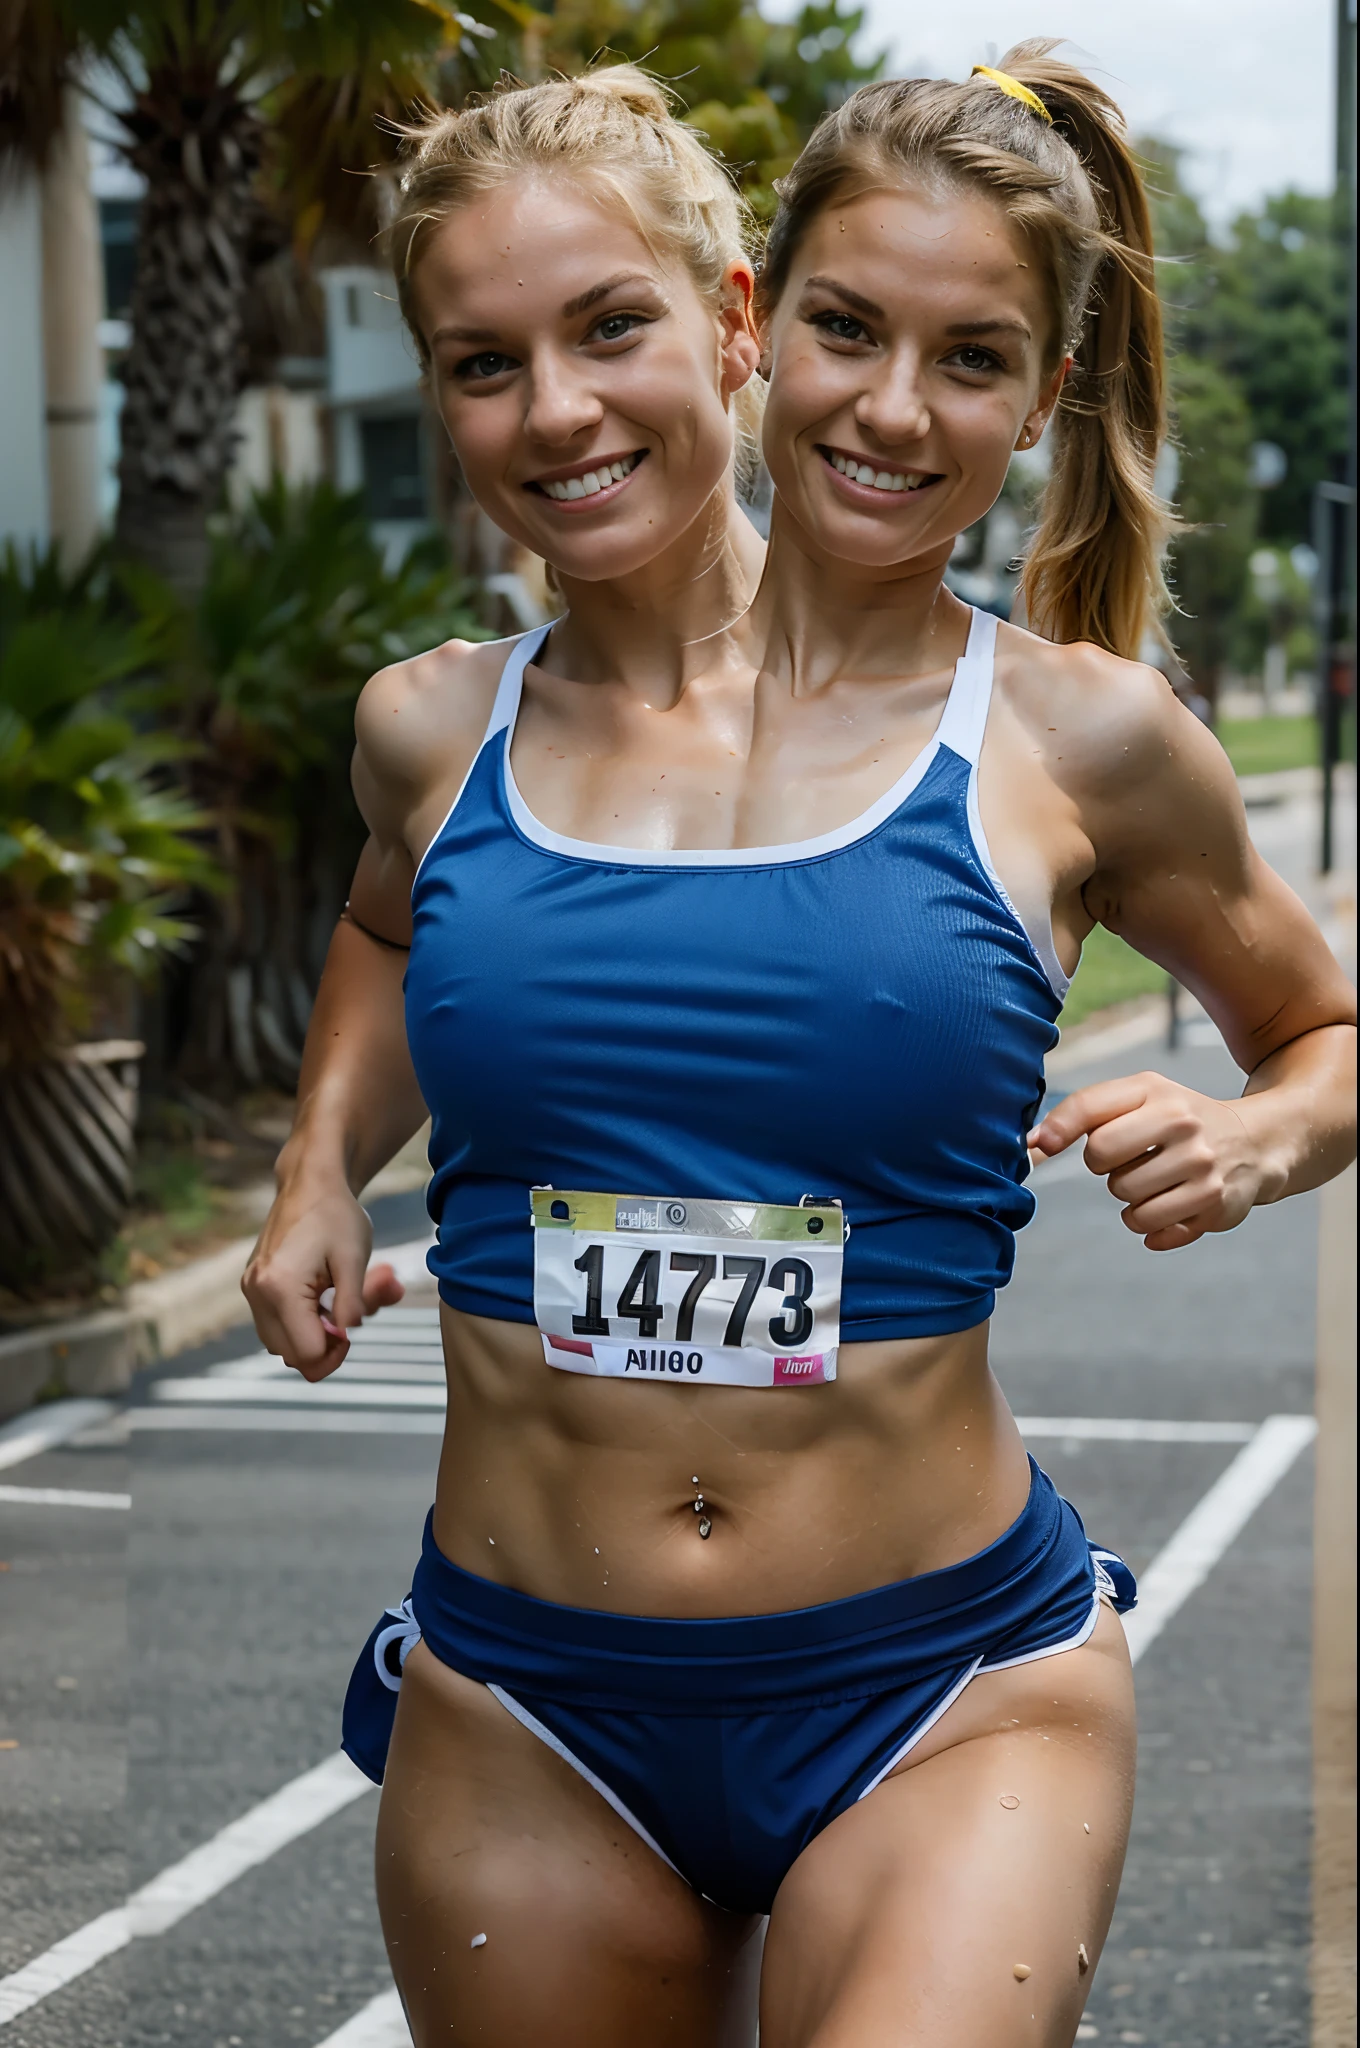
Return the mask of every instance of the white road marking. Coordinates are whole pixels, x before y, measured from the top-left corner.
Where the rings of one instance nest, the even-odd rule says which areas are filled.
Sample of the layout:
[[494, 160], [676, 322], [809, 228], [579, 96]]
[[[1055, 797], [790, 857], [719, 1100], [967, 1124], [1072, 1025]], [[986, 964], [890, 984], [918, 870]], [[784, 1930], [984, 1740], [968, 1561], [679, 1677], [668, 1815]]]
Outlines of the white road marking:
[[1309, 1415], [1276, 1415], [1267, 1419], [1139, 1577], [1139, 1605], [1123, 1621], [1132, 1659], [1136, 1662], [1201, 1585], [1254, 1513], [1316, 1434], [1316, 1421]]
[[171, 1403], [300, 1403], [324, 1407], [387, 1406], [395, 1408], [443, 1408], [447, 1396], [442, 1381], [438, 1386], [346, 1381], [336, 1376], [311, 1385], [291, 1373], [286, 1381], [267, 1379], [246, 1381], [168, 1378], [153, 1383], [152, 1394], [157, 1401]]
[[135, 1939], [161, 1934], [240, 1877], [374, 1788], [343, 1753], [337, 1753], [284, 1786], [132, 1894], [123, 1905], [87, 1924], [0, 1981], [0, 2026], [4, 2026]]
[[[441, 1352], [403, 1358], [389, 1350], [378, 1358], [352, 1355], [339, 1370], [344, 1382], [433, 1384], [445, 1382], [445, 1369]], [[262, 1382], [290, 1384], [305, 1398], [311, 1386], [337, 1383], [334, 1378], [311, 1384], [280, 1360], [263, 1353], [259, 1359], [231, 1361], [227, 1365], [208, 1368], [201, 1377], [210, 1384], [219, 1385], [224, 1381], [247, 1389]], [[249, 1392], [239, 1396], [228, 1393], [221, 1398], [249, 1398]]]
[[411, 2038], [398, 1992], [394, 1988], [380, 1994], [320, 2044], [317, 2048], [410, 2048]]
[[0, 1428], [0, 1469], [8, 1468], [63, 1443], [82, 1429], [106, 1420], [115, 1412], [113, 1403], [100, 1399], [68, 1399], [47, 1403]]
[[130, 1937], [126, 1907], [120, 1907], [104, 1913], [0, 1981], [0, 2028], [7, 2025], [52, 1993], [64, 1987], [128, 1944]]
[[132, 1504], [131, 1495], [125, 1493], [0, 1485], [0, 1503], [68, 1507], [90, 1509], [129, 1510]]
[[1259, 1425], [1250, 1422], [1150, 1420], [1113, 1418], [1016, 1416], [1015, 1420], [1023, 1438], [1115, 1442], [1216, 1444], [1250, 1442], [1257, 1434]]
[[390, 1410], [280, 1408], [176, 1407], [136, 1407], [127, 1412], [128, 1425], [133, 1432], [182, 1430], [347, 1433], [375, 1435], [443, 1435], [444, 1410], [394, 1412]]

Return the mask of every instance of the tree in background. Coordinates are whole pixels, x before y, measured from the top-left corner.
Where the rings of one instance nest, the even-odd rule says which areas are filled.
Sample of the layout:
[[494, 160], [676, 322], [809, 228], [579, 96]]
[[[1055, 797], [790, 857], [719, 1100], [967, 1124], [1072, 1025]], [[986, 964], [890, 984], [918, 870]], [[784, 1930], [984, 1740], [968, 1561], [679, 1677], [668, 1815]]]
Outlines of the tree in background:
[[[604, 51], [641, 64], [672, 84], [687, 116], [739, 178], [756, 212], [768, 216], [774, 209], [773, 181], [789, 168], [820, 117], [881, 70], [883, 55], [860, 61], [853, 47], [863, 28], [864, 11], [832, 0], [805, 6], [789, 23], [768, 21], [752, 0], [589, 0], [557, 0], [548, 14], [520, 27], [520, 62], [509, 67], [529, 75], [542, 68], [577, 73]], [[487, 13], [499, 12], [505, 0], [494, 0]]]
[[[1173, 638], [1196, 684], [1213, 705], [1225, 670], [1260, 658], [1262, 626], [1249, 565], [1262, 536], [1285, 549], [1306, 547], [1311, 535], [1311, 491], [1344, 454], [1346, 315], [1344, 263], [1332, 202], [1290, 192], [1269, 198], [1259, 212], [1239, 215], [1226, 242], [1218, 244], [1181, 176], [1182, 151], [1156, 142], [1141, 145], [1148, 166], [1169, 344], [1171, 393], [1181, 465], [1178, 502], [1189, 529], [1174, 543], [1171, 572], [1181, 614], [1171, 622]], [[1281, 451], [1284, 475], [1269, 489], [1262, 445]]]
[[1216, 362], [1239, 385], [1251, 414], [1252, 439], [1282, 448], [1288, 464], [1281, 482], [1267, 494], [1261, 508], [1261, 537], [1286, 546], [1310, 539], [1312, 489], [1345, 461], [1347, 429], [1346, 365], [1347, 333], [1344, 251], [1334, 201], [1288, 191], [1268, 199], [1259, 213], [1238, 216], [1227, 249], [1209, 248], [1203, 261], [1204, 283], [1183, 315], [1183, 345], [1188, 351]]
[[40, 163], [69, 79], [100, 100], [125, 159], [145, 179], [122, 416], [117, 544], [187, 594], [201, 587], [208, 565], [207, 519], [219, 504], [232, 455], [251, 277], [284, 246], [304, 260], [327, 225], [366, 245], [377, 222], [373, 181], [362, 174], [395, 154], [394, 123], [423, 101], [458, 105], [472, 88], [490, 86], [503, 67], [531, 78], [552, 67], [574, 72], [606, 51], [645, 61], [667, 79], [748, 188], [759, 211], [772, 209], [772, 181], [791, 161], [818, 115], [879, 66], [859, 64], [850, 50], [863, 16], [833, 0], [806, 6], [793, 24], [768, 23], [753, 0], [563, 0], [543, 11], [516, 0], [487, 0], [485, 23], [446, 0], [13, 0], [0, 35], [0, 153]]
[[[125, 159], [145, 179], [124, 386], [117, 544], [187, 594], [201, 586], [208, 563], [208, 517], [217, 508], [234, 447], [245, 310], [253, 268], [286, 241], [295, 224], [286, 196], [295, 190], [313, 207], [320, 191], [353, 212], [345, 174], [373, 160], [377, 115], [396, 114], [431, 85], [443, 45], [462, 34], [457, 15], [434, 0], [20, 0], [0, 41], [0, 150], [34, 164], [41, 162], [64, 87], [73, 80], [104, 109]], [[295, 101], [313, 102], [330, 87], [329, 121], [301, 123], [289, 119]], [[369, 146], [358, 164], [345, 156], [356, 130]], [[301, 149], [290, 166], [288, 143]]]

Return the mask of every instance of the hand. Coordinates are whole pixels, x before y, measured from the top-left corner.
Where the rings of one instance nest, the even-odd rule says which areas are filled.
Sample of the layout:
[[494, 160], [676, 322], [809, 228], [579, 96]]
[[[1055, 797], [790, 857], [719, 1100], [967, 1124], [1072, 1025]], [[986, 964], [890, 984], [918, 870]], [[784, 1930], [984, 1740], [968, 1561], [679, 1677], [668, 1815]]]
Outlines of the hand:
[[[371, 1221], [344, 1183], [320, 1194], [287, 1188], [275, 1200], [241, 1282], [262, 1344], [313, 1383], [326, 1377], [343, 1363], [350, 1347], [346, 1331], [379, 1308], [400, 1302], [405, 1291], [390, 1264], [369, 1265], [372, 1240]], [[333, 1300], [323, 1307], [322, 1297], [333, 1288]]]
[[1197, 1093], [1155, 1073], [1147, 1072], [1083, 1088], [1066, 1097], [1028, 1136], [1031, 1154], [1050, 1159], [1085, 1136], [1085, 1163], [1092, 1172], [1105, 1177], [1111, 1194], [1124, 1205], [1122, 1221], [1154, 1251], [1182, 1248], [1208, 1233], [1234, 1229], [1261, 1197], [1270, 1175], [1259, 1145], [1253, 1142], [1247, 1103], [1226, 1103]]

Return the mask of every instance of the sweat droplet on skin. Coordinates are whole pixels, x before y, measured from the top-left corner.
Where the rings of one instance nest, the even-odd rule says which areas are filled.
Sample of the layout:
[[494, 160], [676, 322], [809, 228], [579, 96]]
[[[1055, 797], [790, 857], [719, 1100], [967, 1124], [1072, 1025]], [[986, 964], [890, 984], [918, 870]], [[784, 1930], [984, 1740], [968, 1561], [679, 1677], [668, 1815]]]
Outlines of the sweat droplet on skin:
[[1012, 1811], [1018, 1808], [1021, 1802], [1016, 1795], [1008, 1794], [1001, 1796], [999, 1802], [1002, 1808]]
[[1079, 1944], [1077, 1952], [1077, 1959], [1079, 1974], [1086, 1974], [1090, 1968], [1090, 1963], [1088, 1954], [1084, 1944]]
[[475, 1950], [487, 1944], [487, 1935], [483, 1932], [474, 1936], [470, 1942], [470, 1949]]
[[1016, 1980], [1023, 1982], [1031, 1975], [1031, 1966], [1022, 1962], [1017, 1962], [1013, 1967], [1013, 1975]]

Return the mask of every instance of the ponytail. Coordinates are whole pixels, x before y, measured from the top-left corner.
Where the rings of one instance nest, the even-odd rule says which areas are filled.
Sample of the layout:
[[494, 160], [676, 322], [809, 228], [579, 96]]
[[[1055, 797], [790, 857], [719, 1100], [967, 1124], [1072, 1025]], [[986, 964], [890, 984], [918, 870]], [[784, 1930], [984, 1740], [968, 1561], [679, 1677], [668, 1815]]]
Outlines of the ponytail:
[[1047, 277], [1052, 313], [1048, 374], [1069, 356], [1072, 365], [1052, 424], [1053, 461], [1022, 579], [1031, 628], [1059, 642], [1081, 639], [1134, 658], [1169, 603], [1161, 560], [1175, 521], [1154, 490], [1154, 470], [1166, 427], [1163, 344], [1146, 195], [1117, 104], [1078, 70], [1051, 57], [1055, 42], [1035, 39], [1015, 46], [997, 68], [965, 81], [893, 80], [863, 86], [822, 123], [781, 186], [759, 286], [762, 308], [771, 311], [787, 281], [795, 252], [813, 219], [851, 189], [905, 177], [982, 191], [1004, 209]]
[[1052, 463], [1022, 581], [1031, 628], [1057, 641], [1085, 640], [1133, 658], [1170, 603], [1163, 574], [1164, 551], [1176, 522], [1153, 486], [1157, 457], [1167, 432], [1163, 330], [1154, 270], [1152, 228], [1146, 193], [1118, 106], [1081, 72], [1048, 56], [1053, 44], [1034, 40], [1014, 47], [999, 67], [1040, 98], [1057, 133], [1079, 157], [1099, 208], [1102, 242], [1080, 328], [1071, 336], [1072, 365], [1054, 418]]

